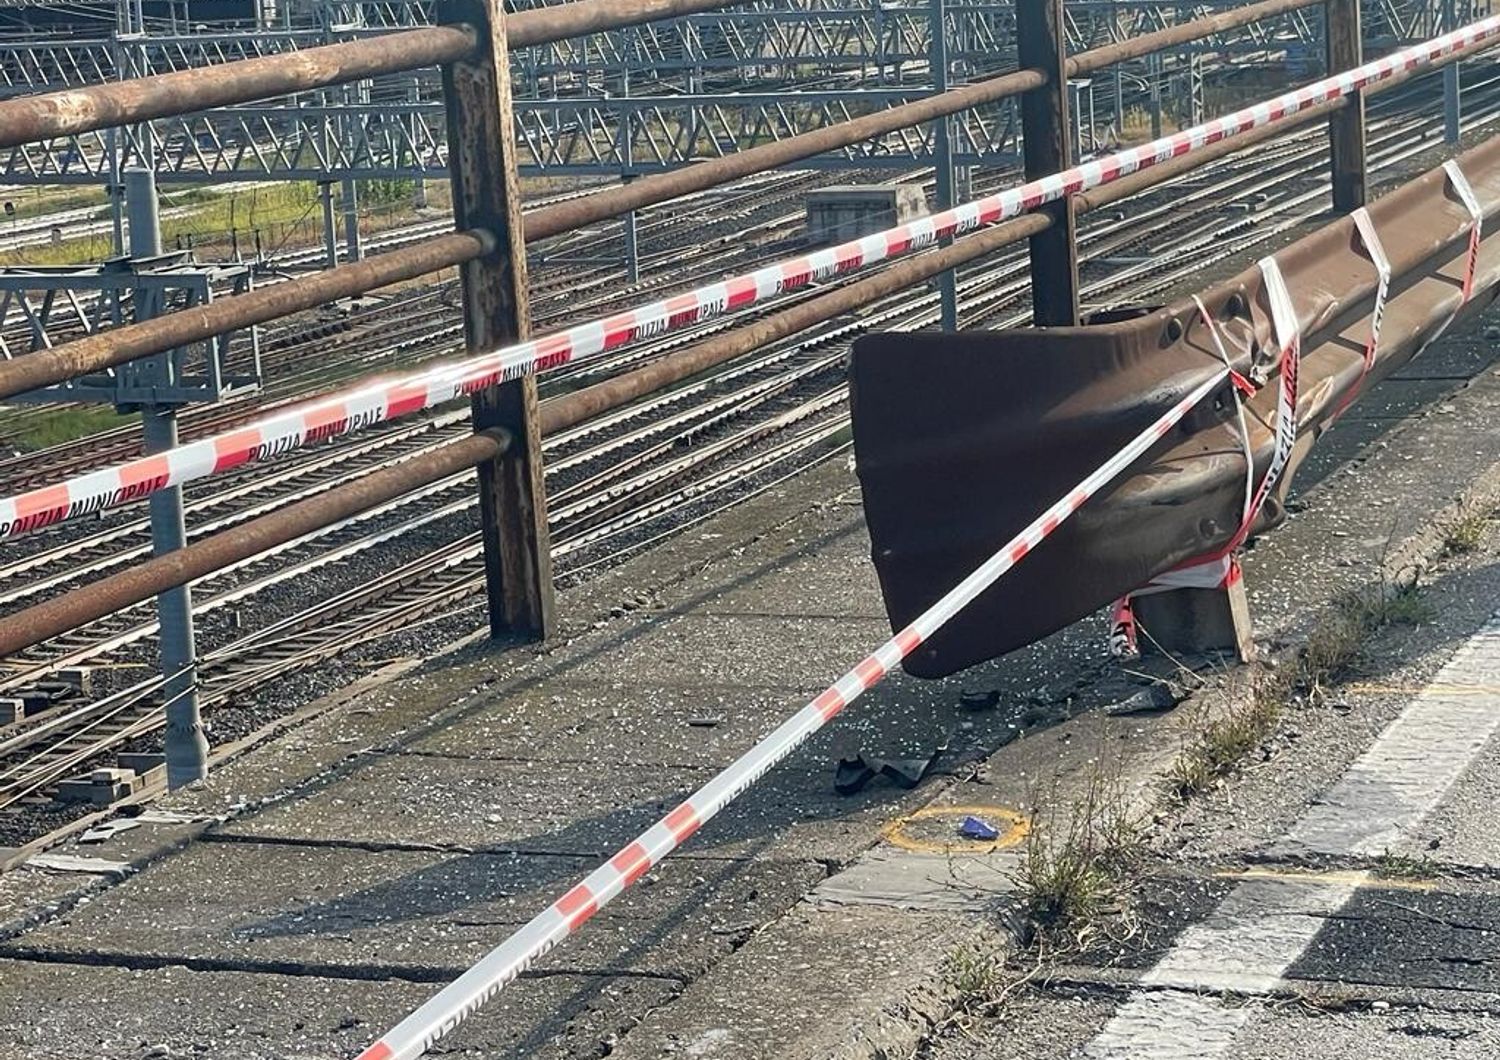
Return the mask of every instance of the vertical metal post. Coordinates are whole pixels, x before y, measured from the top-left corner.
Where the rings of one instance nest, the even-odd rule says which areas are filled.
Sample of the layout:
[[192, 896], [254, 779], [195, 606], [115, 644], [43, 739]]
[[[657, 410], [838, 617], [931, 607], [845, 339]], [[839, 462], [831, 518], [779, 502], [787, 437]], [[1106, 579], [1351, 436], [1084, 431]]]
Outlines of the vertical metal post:
[[1113, 125], [1117, 141], [1124, 141], [1125, 111], [1123, 81], [1123, 73], [1121, 64], [1116, 63], [1112, 68], [1113, 108]]
[[[622, 168], [622, 183], [628, 183], [635, 179], [633, 171], [633, 158], [634, 112], [628, 102], [631, 93], [630, 74], [630, 59], [628, 55], [620, 70], [620, 96], [622, 103], [618, 128], [619, 143], [618, 147]], [[638, 283], [640, 274], [639, 264], [638, 214], [633, 208], [623, 217], [623, 236], [626, 278], [628, 284]], [[633, 33], [627, 38], [633, 43], [637, 40]], [[690, 140], [688, 151], [692, 149]]]
[[[1332, 204], [1336, 212], [1347, 213], [1365, 204], [1367, 193], [1365, 115], [1365, 103], [1363, 92], [1355, 92], [1348, 105], [1334, 112], [1329, 119]], [[1325, 0], [1326, 69], [1330, 75], [1362, 64], [1361, 0]]]
[[[160, 665], [164, 680], [162, 695], [166, 708], [165, 754], [168, 786], [173, 789], [206, 777], [208, 744], [202, 729], [196, 685], [196, 660], [190, 588], [184, 584], [157, 596]], [[133, 259], [156, 257], [162, 253], [155, 173], [149, 169], [130, 169], [124, 173], [130, 253]], [[154, 555], [160, 556], [183, 547], [186, 539], [181, 486], [153, 492], [148, 501]], [[178, 437], [175, 407], [169, 402], [141, 405], [145, 453], [157, 453], [176, 446]], [[136, 364], [136, 380], [165, 388], [173, 385], [172, 350], [144, 358]], [[133, 293], [136, 320], [146, 319], [160, 312], [154, 297], [142, 289]]]
[[[1455, 145], [1459, 143], [1461, 135], [1461, 63], [1456, 61], [1443, 68], [1444, 106], [1444, 143]], [[1455, 0], [1443, 0], [1443, 31], [1448, 32], [1458, 28], [1459, 20]]]
[[318, 184], [322, 208], [326, 267], [333, 268], [338, 264], [337, 235], [332, 182], [325, 179]]
[[[639, 283], [640, 275], [639, 263], [638, 216], [637, 211], [632, 209], [626, 213], [623, 220], [624, 228], [624, 245], [626, 281], [629, 285]], [[634, 178], [626, 176], [623, 182], [628, 183]]]
[[[936, 206], [940, 211], [955, 206], [955, 171], [953, 157], [951, 116], [944, 116], [934, 122], [934, 150]], [[930, 0], [930, 29], [931, 43], [929, 61], [935, 93], [948, 91], [949, 64], [947, 50], [945, 19], [945, 0]], [[958, 330], [958, 304], [956, 270], [950, 269], [938, 275], [937, 282], [940, 299], [940, 326], [943, 331], [952, 332]]]
[[[433, 21], [444, 24], [465, 23], [475, 27], [480, 45], [473, 56], [443, 67], [451, 183], [456, 226], [461, 229], [485, 229], [496, 244], [490, 254], [462, 266], [467, 346], [472, 350], [485, 350], [526, 337], [529, 327], [525, 246], [516, 170], [508, 55], [500, 0], [438, 0]], [[551, 556], [548, 536], [535, 380], [530, 376], [476, 392], [471, 403], [475, 429], [504, 427], [514, 438], [505, 455], [478, 467], [491, 635], [545, 638], [554, 626]]]
[[[1053, 174], [1072, 165], [1067, 81], [1065, 74], [1065, 27], [1062, 0], [1016, 0], [1018, 62], [1019, 68], [1041, 70], [1048, 78], [1046, 85], [1024, 94], [1021, 99], [1024, 169], [1027, 180]], [[1038, 326], [1076, 325], [1079, 321], [1079, 289], [1074, 218], [1070, 197], [1041, 208], [1053, 219], [1050, 228], [1029, 238], [1033, 323]]]
[[1196, 126], [1205, 122], [1205, 88], [1202, 55], [1200, 51], [1194, 50], [1186, 54], [1186, 61], [1189, 91], [1188, 96], [1188, 112], [1186, 125]]
[[[412, 113], [407, 122], [406, 132], [410, 146], [419, 143], [418, 130], [420, 118], [416, 108], [421, 101], [420, 80], [414, 75], [408, 90], [408, 100], [412, 107]], [[429, 204], [425, 177], [423, 170], [425, 163], [419, 152], [412, 146], [411, 156], [416, 172], [414, 183], [413, 206], [418, 209], [425, 209]]]
[[345, 235], [346, 261], [353, 262], [361, 260], [362, 252], [358, 222], [358, 195], [357, 182], [351, 177], [347, 177], [342, 180], [341, 197]]
[[1147, 56], [1149, 113], [1152, 139], [1158, 139], [1163, 135], [1161, 82], [1163, 75], [1163, 67], [1160, 53], [1153, 52]]

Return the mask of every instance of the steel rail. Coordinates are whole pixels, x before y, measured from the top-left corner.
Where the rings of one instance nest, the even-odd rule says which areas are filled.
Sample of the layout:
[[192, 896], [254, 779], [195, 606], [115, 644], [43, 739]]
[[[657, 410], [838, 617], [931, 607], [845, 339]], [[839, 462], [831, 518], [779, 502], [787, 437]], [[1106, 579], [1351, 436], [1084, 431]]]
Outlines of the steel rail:
[[[481, 229], [447, 235], [271, 288], [213, 302], [200, 308], [118, 328], [0, 364], [0, 399], [274, 319], [482, 257], [495, 246], [492, 237]], [[1041, 87], [1047, 79], [1040, 71], [1021, 69], [829, 126], [530, 211], [523, 218], [527, 242], [570, 232], [583, 226], [771, 170]], [[1069, 74], [1086, 72], [1217, 32], [1323, 2], [1319, 0], [1264, 0], [1258, 3], [1081, 53], [1069, 59]], [[0, 103], [0, 129], [5, 119], [4, 103]]]
[[[255, 554], [320, 528], [319, 516], [333, 522], [473, 466], [495, 453], [493, 445], [475, 444], [484, 434], [434, 447], [419, 460], [385, 469], [251, 521], [0, 619], [0, 657], [7, 656]], [[562, 430], [766, 344], [823, 323], [1042, 231], [1051, 223], [1043, 214], [1024, 214], [956, 241], [951, 245], [887, 267], [880, 272], [667, 355], [653, 363], [542, 403], [540, 428], [543, 434]], [[1347, 97], [1325, 101], [1279, 123], [1268, 124], [1074, 196], [1075, 208], [1085, 212], [1123, 199], [1210, 162], [1285, 133], [1287, 128], [1316, 121], [1349, 102]], [[1385, 91], [1426, 70], [1413, 68], [1372, 87]]]
[[[475, 30], [467, 25], [425, 27], [278, 54], [141, 78], [0, 101], [0, 148], [274, 98], [388, 74], [454, 62], [472, 55], [479, 43]], [[569, 3], [507, 15], [504, 21], [509, 45], [517, 48], [556, 42], [581, 35], [744, 4], [749, 0], [575, 0]]]
[[0, 499], [4, 536], [12, 536], [252, 461], [319, 439], [340, 435], [459, 397], [474, 388], [578, 362], [801, 289], [813, 283], [920, 251], [942, 239], [993, 225], [1043, 205], [1103, 185], [1267, 125], [1282, 125], [1293, 115], [1417, 69], [1432, 68], [1465, 52], [1492, 48], [1500, 34], [1500, 16], [1493, 16], [1205, 123], [964, 204], [838, 246], [803, 255], [523, 342], [341, 392], [248, 424], [231, 433], [200, 439], [155, 456], [101, 469], [65, 482]]

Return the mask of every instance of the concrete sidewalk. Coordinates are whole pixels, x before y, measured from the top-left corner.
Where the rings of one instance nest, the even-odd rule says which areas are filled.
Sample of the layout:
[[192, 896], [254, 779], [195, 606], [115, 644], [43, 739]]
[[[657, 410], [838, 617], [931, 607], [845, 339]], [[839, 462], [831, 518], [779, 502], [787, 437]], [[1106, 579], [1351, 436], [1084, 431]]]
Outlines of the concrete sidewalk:
[[[479, 645], [352, 697], [219, 770], [205, 788], [165, 798], [131, 830], [64, 849], [0, 879], [0, 1057], [349, 1057], [764, 734], [886, 635], [852, 475], [832, 464], [795, 480], [564, 596], [567, 630], [551, 647], [498, 653]], [[1025, 815], [1043, 784], [1106, 754], [1144, 783], [1180, 745], [1188, 717], [1105, 714], [1143, 688], [1107, 664], [1100, 623], [1088, 622], [1002, 661], [939, 683], [897, 677], [874, 691], [444, 1043], [456, 1055], [494, 1057], [797, 1057], [905, 1055], [950, 1007], [954, 990], [944, 964], [957, 946], [995, 932], [1015, 851], [954, 844], [955, 823], [971, 811], [1001, 822]], [[1359, 407], [1304, 485], [1302, 513], [1252, 553], [1248, 571], [1261, 634], [1287, 636], [1340, 589], [1370, 580], [1387, 538], [1419, 558], [1441, 547], [1432, 515], [1474, 489], [1500, 494], [1499, 380], [1491, 372], [1450, 401], [1447, 397], [1489, 352], [1458, 336]], [[878, 780], [856, 796], [832, 792], [833, 763], [846, 752], [917, 758], [943, 748], [932, 773], [915, 792]], [[1361, 446], [1397, 422], [1403, 431], [1389, 448]], [[976, 713], [960, 704], [967, 689], [996, 704]], [[1437, 397], [1443, 406], [1416, 422], [1401, 418]], [[1358, 453], [1359, 475], [1334, 473]]]

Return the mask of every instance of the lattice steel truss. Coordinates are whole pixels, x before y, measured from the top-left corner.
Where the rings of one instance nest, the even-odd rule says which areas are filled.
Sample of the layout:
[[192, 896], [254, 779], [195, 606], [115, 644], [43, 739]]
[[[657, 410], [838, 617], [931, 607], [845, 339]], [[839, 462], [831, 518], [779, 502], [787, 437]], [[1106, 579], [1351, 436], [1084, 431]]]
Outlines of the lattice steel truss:
[[[829, 124], [932, 92], [933, 4], [941, 1], [951, 84], [1014, 66], [1014, 11], [1005, 0], [763, 0], [744, 6], [517, 52], [513, 57], [521, 170], [528, 174], [615, 176], [647, 173]], [[402, 178], [446, 175], [443, 123], [435, 76], [406, 75], [268, 103], [15, 149], [0, 157], [0, 184], [116, 184], [122, 167], [151, 166], [162, 181], [189, 182], [278, 179]], [[277, 53], [427, 21], [428, 4], [396, 0], [374, 3], [260, 3], [260, 24], [201, 26], [146, 23], [132, 0], [119, 0], [116, 33], [91, 40], [0, 40], [0, 93], [23, 93]], [[1177, 54], [1129, 64], [1095, 112], [1114, 123], [1132, 90], [1148, 101], [1177, 101], [1189, 120], [1201, 115], [1203, 65], [1233, 55], [1239, 63], [1289, 61], [1315, 70], [1321, 61], [1320, 9], [1306, 9], [1201, 41]], [[1134, 0], [1069, 0], [1070, 51], [1099, 46], [1237, 5], [1239, 0], [1175, 4]], [[1483, 0], [1366, 0], [1371, 45], [1431, 37], [1443, 23], [1445, 2], [1455, 8], [1449, 18], [1469, 19]], [[953, 119], [955, 163], [995, 165], [1015, 159], [1015, 109], [1008, 103]], [[934, 132], [930, 129], [892, 136], [814, 160], [810, 166], [909, 169], [933, 160]], [[518, 0], [517, 7], [547, 6], [544, 0]]]

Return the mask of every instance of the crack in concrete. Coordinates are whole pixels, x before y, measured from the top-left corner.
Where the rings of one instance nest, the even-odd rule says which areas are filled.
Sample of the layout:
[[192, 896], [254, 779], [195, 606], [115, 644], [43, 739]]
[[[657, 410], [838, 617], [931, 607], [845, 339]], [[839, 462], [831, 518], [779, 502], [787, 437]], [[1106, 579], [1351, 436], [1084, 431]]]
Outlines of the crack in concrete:
[[[375, 964], [353, 965], [324, 962], [304, 962], [241, 958], [213, 958], [97, 950], [61, 951], [33, 947], [0, 945], [0, 959], [23, 961], [31, 963], [113, 968], [134, 971], [179, 967], [198, 972], [276, 975], [297, 978], [318, 978], [357, 981], [399, 981], [428, 984], [446, 984], [464, 973], [468, 966]], [[541, 979], [571, 976], [603, 979], [626, 978], [662, 981], [685, 985], [692, 980], [680, 975], [626, 968], [565, 966], [545, 969], [529, 969], [521, 974], [522, 979]]]

